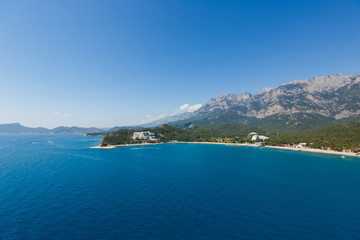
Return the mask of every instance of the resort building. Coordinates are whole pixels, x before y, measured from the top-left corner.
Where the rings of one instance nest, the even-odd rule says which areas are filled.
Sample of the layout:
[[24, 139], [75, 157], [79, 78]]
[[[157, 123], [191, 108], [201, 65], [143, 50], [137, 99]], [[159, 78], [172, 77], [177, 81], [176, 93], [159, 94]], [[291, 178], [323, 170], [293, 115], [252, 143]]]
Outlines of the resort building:
[[134, 132], [132, 137], [134, 141], [135, 140], [145, 140], [156, 141], [158, 140], [155, 135], [156, 134], [149, 132], [151, 131], [147, 131], [143, 132]]
[[301, 149], [305, 148], [307, 144], [305, 143], [300, 143], [294, 147], [296, 148], [300, 148]]
[[262, 141], [269, 139], [270, 138], [262, 135], [252, 135], [251, 141], [263, 140]]

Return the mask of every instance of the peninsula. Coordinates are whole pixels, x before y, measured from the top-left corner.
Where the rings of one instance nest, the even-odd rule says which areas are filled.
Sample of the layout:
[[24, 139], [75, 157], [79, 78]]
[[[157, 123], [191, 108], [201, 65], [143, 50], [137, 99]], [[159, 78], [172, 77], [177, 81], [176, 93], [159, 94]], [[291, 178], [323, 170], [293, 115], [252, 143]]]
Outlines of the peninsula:
[[106, 149], [110, 149], [118, 147], [166, 143], [194, 143], [223, 144], [235, 146], [251, 146], [293, 150], [336, 154], [352, 156], [360, 156], [360, 121], [356, 121], [348, 124], [341, 124], [309, 131], [293, 133], [287, 133], [280, 136], [272, 132], [235, 124], [222, 124], [212, 127], [193, 127], [184, 129], [180, 129], [169, 125], [163, 125], [159, 127], [137, 131], [126, 129], [122, 129], [115, 132], [110, 132], [105, 134], [100, 145], [92, 148]]

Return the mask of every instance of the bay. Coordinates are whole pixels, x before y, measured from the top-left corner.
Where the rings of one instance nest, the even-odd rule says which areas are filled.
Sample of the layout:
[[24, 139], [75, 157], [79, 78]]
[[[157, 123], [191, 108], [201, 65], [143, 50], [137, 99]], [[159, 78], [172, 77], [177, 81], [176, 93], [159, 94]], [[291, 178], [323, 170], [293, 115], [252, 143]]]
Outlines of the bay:
[[7, 239], [360, 239], [360, 158], [348, 157], [343, 159], [339, 156], [333, 155], [285, 151], [272, 149], [204, 144], [166, 144], [125, 147], [104, 150], [88, 148], [99, 144], [100, 137], [88, 137], [81, 135], [31, 134], [0, 134], [0, 239]]

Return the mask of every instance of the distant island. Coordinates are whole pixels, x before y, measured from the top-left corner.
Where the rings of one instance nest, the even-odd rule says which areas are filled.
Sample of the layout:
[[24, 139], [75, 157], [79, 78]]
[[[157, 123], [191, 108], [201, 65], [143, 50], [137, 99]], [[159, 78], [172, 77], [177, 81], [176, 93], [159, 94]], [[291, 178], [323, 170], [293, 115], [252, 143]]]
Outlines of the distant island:
[[20, 123], [12, 123], [10, 124], [0, 124], [0, 133], [33, 133], [40, 134], [38, 133], [49, 134], [82, 134], [98, 132], [102, 132], [106, 131], [104, 129], [94, 128], [95, 127], [87, 128], [74, 126], [72, 127], [68, 127], [62, 126], [51, 129], [49, 129], [41, 127], [34, 128], [22, 126]]

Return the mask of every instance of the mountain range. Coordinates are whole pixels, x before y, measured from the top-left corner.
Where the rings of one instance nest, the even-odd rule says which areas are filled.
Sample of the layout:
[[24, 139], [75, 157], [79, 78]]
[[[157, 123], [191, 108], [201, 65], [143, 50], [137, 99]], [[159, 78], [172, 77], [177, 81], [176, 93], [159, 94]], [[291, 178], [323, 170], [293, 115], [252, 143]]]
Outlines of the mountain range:
[[282, 85], [276, 88], [266, 88], [254, 95], [249, 93], [233, 94], [223, 94], [210, 100], [202, 107], [183, 120], [173, 122], [170, 124], [179, 127], [210, 126], [222, 123], [234, 123], [258, 127], [270, 130], [278, 129], [301, 130], [308, 129], [340, 123], [348, 122], [360, 119], [360, 75], [350, 76], [346, 76], [342, 74], [332, 74], [334, 75], [317, 77], [310, 79], [293, 81]]
[[49, 129], [40, 127], [36, 128], [25, 127], [18, 123], [13, 123], [9, 124], [0, 124], [0, 133], [70, 133], [78, 133], [83, 134], [93, 132], [99, 132], [104, 131], [103, 129], [95, 128], [94, 127], [90, 128], [77, 127], [75, 126], [71, 127], [67, 127], [61, 126], [53, 129]]

